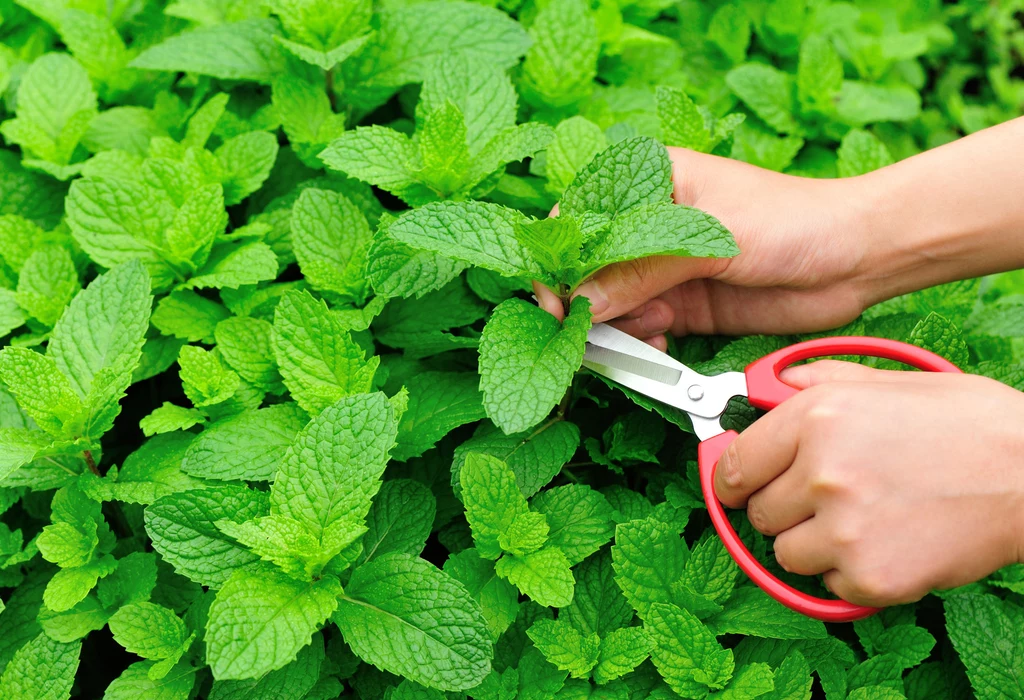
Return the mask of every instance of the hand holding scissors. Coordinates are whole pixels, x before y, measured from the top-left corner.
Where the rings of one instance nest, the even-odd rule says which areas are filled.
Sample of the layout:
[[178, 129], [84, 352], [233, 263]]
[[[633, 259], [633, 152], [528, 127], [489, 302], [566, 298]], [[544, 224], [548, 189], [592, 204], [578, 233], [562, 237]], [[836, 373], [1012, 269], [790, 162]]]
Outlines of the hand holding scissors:
[[[808, 469], [812, 470], [831, 459], [832, 475], [836, 475], [834, 458], [817, 459], [828, 453], [828, 449], [817, 449], [824, 444], [834, 452], [835, 441], [844, 439], [840, 433], [849, 427], [865, 441], [864, 428], [887, 435], [886, 439], [896, 441], [897, 447], [914, 446], [915, 436], [900, 434], [898, 422], [907, 405], [900, 401], [905, 397], [922, 405], [937, 405], [948, 412], [953, 407], [942, 407], [941, 396], [935, 396], [935, 382], [928, 382], [929, 376], [918, 372], [887, 372], [849, 363], [822, 363], [796, 368], [806, 384], [809, 371], [814, 370], [819, 373], [838, 370], [843, 379], [852, 380], [832, 385], [843, 387], [838, 396], [847, 404], [863, 401], [877, 416], [866, 411], [854, 412], [855, 416], [863, 415], [864, 423], [850, 420], [846, 414], [829, 409], [816, 411], [821, 416], [802, 426], [804, 437], [797, 439], [798, 429], [791, 423], [814, 412], [805, 410], [809, 401], [819, 401], [819, 408], [826, 405], [815, 394], [825, 395], [820, 391], [803, 392], [780, 379], [780, 373], [791, 364], [812, 358], [842, 355], [874, 356], [898, 361], [929, 372], [952, 373], [960, 376], [950, 378], [950, 396], [963, 396], [965, 387], [979, 407], [997, 407], [992, 398], [1017, 398], [1012, 390], [984, 378], [961, 375], [957, 367], [939, 356], [915, 346], [884, 339], [852, 337], [825, 338], [802, 343], [777, 351], [749, 365], [744, 372], [731, 372], [713, 376], [704, 376], [647, 344], [600, 322], [590, 332], [584, 363], [585, 367], [649, 397], [684, 410], [690, 415], [696, 434], [700, 438], [699, 457], [702, 490], [713, 523], [727, 549], [745, 573], [773, 598], [795, 610], [816, 618], [828, 621], [851, 621], [870, 615], [876, 608], [842, 600], [828, 600], [804, 594], [779, 580], [754, 558], [741, 541], [729, 522], [719, 497], [723, 492], [723, 480], [716, 478], [716, 467], [722, 455], [738, 436], [734, 431], [726, 431], [721, 427], [720, 419], [730, 399], [737, 396], [745, 396], [753, 406], [772, 411], [748, 429], [752, 435], [766, 436], [765, 427], [770, 425], [773, 432], [793, 433], [778, 443], [790, 446], [795, 454], [797, 447], [807, 453], [802, 465], [795, 456], [782, 459], [790, 472], [805, 471], [800, 480], [793, 477], [787, 482], [787, 473], [756, 476], [759, 466], [743, 477], [757, 482], [754, 487], [766, 486], [765, 493], [778, 484], [786, 485], [781, 490], [774, 488], [774, 510], [789, 511], [798, 506], [829, 510], [833, 516], [837, 513], [854, 525], [864, 520], [855, 516], [871, 507], [883, 510], [889, 505], [877, 502], [891, 497], [894, 505], [889, 510], [899, 525], [882, 530], [882, 535], [870, 528], [879, 526], [881, 522], [867, 524], [871, 533], [866, 550], [863, 542], [853, 542], [873, 561], [857, 563], [862, 569], [873, 572], [891, 570], [892, 564], [869, 547], [874, 544], [887, 544], [881, 539], [886, 536], [896, 539], [905, 533], [894, 531], [897, 527], [933, 541], [919, 549], [924, 553], [936, 546], [944, 546], [951, 552], [968, 552], [973, 547], [994, 551], [988, 559], [978, 557], [974, 565], [962, 566], [957, 571], [945, 572], [933, 559], [915, 566], [914, 551], [896, 565], [905, 563], [907, 570], [899, 585], [907, 588], [907, 592], [898, 594], [915, 599], [947, 581], [952, 585], [965, 583], [1013, 561], [1012, 543], [1003, 538], [996, 543], [1000, 548], [995, 550], [991, 542], [972, 541], [969, 534], [956, 532], [957, 524], [968, 518], [1006, 519], [1018, 505], [999, 490], [1011, 483], [1004, 480], [990, 486], [986, 483], [987, 467], [976, 468], [978, 483], [965, 488], [963, 482], [967, 467], [955, 472], [936, 470], [934, 484], [921, 484], [918, 488], [922, 507], [934, 508], [934, 504], [948, 502], [947, 510], [900, 522], [906, 511], [906, 501], [915, 495], [907, 485], [907, 477], [891, 464], [894, 458], [899, 463], [895, 446], [888, 454], [848, 454], [843, 458], [857, 466], [868, 465], [864, 469], [850, 470], [851, 474], [837, 473], [840, 485], [845, 477], [874, 479], [867, 487], [855, 489], [854, 498], [845, 498], [842, 492], [830, 502], [828, 493], [815, 504], [802, 500], [803, 484], [815, 478], [804, 478]], [[768, 517], [789, 519], [793, 527], [787, 525], [768, 528], [760, 522], [754, 524], [760, 529], [785, 530], [776, 541], [776, 555], [784, 567], [797, 573], [822, 573], [829, 570], [833, 578], [842, 572], [830, 571], [830, 563], [820, 564], [833, 554], [839, 557], [843, 544], [807, 541], [806, 533], [816, 536], [813, 526], [808, 527], [817, 514], [819, 522], [826, 518], [828, 514], [810, 512], [796, 515], [792, 512], [772, 514]], [[805, 533], [795, 538], [799, 543], [791, 549], [796, 566], [787, 567], [781, 555], [783, 538], [798, 532]], [[925, 436], [934, 442], [950, 432], [935, 422], [935, 436]], [[996, 533], [1013, 531], [999, 523], [999, 528], [985, 522], [984, 527], [996, 537]], [[829, 539], [821, 533], [832, 533], [837, 529], [833, 527], [817, 530], [818, 540]], [[736, 499], [735, 492], [729, 499], [732, 505], [740, 505], [745, 498]], [[883, 405], [873, 405], [881, 397], [890, 397], [891, 401]], [[877, 591], [867, 590], [857, 595], [880, 595]], [[838, 561], [851, 561], [840, 557], [830, 562], [839, 569]], [[855, 532], [855, 527], [841, 527], [840, 532]], [[758, 445], [747, 442], [748, 449], [756, 451]], [[742, 488], [730, 488], [727, 483], [725, 491], [742, 491]], [[827, 426], [839, 423], [839, 433]], [[831, 586], [835, 592], [842, 594], [841, 586]], [[895, 416], [891, 421], [881, 417], [890, 413]], [[999, 437], [1000, 432], [996, 430], [985, 433]], [[885, 389], [879, 389], [879, 382], [887, 383]], [[990, 416], [994, 428], [999, 421]], [[864, 494], [871, 503], [863, 504]], [[829, 385], [823, 384], [816, 389], [825, 389]], [[989, 561], [993, 557], [1008, 559]], [[885, 484], [886, 478], [896, 480]], [[777, 443], [770, 449], [779, 450]], [[998, 504], [998, 512], [991, 504]], [[971, 410], [967, 405], [959, 408]], [[915, 415], [910, 420], [921, 418]]]

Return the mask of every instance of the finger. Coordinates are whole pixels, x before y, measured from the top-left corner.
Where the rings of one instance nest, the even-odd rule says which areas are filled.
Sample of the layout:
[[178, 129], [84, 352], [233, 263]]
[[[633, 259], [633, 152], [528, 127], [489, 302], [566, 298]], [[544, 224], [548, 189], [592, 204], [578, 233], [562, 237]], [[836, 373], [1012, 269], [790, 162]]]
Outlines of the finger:
[[837, 563], [837, 559], [834, 547], [830, 547], [824, 534], [822, 525], [814, 517], [779, 534], [774, 541], [774, 550], [776, 559], [781, 567], [788, 572], [800, 575], [814, 575], [833, 570]]
[[731, 508], [743, 508], [751, 495], [764, 487], [788, 469], [795, 460], [799, 443], [801, 418], [808, 402], [799, 394], [756, 421], [733, 441], [722, 455], [715, 471], [714, 483], [716, 495], [722, 503]]
[[551, 290], [540, 282], [534, 281], [533, 286], [537, 301], [539, 306], [553, 315], [560, 321], [564, 319], [564, 308], [561, 299]]
[[674, 314], [670, 305], [662, 299], [653, 299], [623, 316], [608, 323], [621, 331], [642, 339], [657, 335], [663, 334], [668, 331], [674, 321]]
[[747, 516], [754, 528], [766, 535], [775, 536], [797, 526], [813, 517], [816, 509], [816, 504], [804, 474], [800, 468], [800, 457], [798, 456], [794, 465], [764, 487], [750, 496], [747, 502]]
[[587, 297], [590, 301], [594, 322], [601, 322], [616, 318], [625, 314], [684, 281], [697, 278], [707, 277], [723, 267], [723, 260], [675, 257], [671, 256], [655, 256], [611, 265], [602, 269], [577, 289], [574, 295]]
[[880, 370], [852, 362], [848, 362], [832, 360], [820, 360], [808, 364], [789, 367], [780, 372], [780, 378], [786, 383], [798, 389], [803, 389], [820, 384], [835, 382], [900, 381], [907, 379], [907, 373], [899, 370]]
[[668, 348], [668, 340], [663, 334], [654, 336], [644, 339], [645, 342], [662, 352], [667, 352]]

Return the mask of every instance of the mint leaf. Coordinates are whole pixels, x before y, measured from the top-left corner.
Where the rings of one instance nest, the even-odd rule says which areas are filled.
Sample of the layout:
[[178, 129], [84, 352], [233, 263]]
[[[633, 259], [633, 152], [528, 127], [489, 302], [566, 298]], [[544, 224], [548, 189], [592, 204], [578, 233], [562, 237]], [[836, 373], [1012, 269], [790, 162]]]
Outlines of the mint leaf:
[[662, 603], [654, 603], [649, 610], [644, 629], [648, 632], [653, 643], [651, 658], [658, 671], [673, 690], [683, 696], [703, 693], [710, 689], [722, 689], [733, 675], [734, 663], [732, 651], [721, 648], [710, 630], [689, 612], [676, 606]]
[[409, 405], [400, 420], [396, 444], [393, 454], [394, 459], [404, 461], [422, 454], [435, 445], [437, 441], [450, 431], [459, 426], [483, 418], [484, 412], [476, 377], [470, 373], [458, 372], [428, 372], [411, 377], [405, 384], [409, 392]]
[[398, 479], [384, 482], [366, 517], [367, 531], [363, 538], [363, 550], [356, 565], [392, 552], [419, 555], [423, 549], [431, 530], [436, 510], [435, 498], [426, 486], [410, 479]]
[[164, 496], [151, 505], [145, 510], [145, 525], [155, 550], [180, 574], [197, 583], [215, 588], [223, 586], [236, 569], [252, 570], [259, 558], [221, 532], [215, 525], [218, 520], [231, 519], [239, 522], [266, 514], [269, 510], [269, 500], [265, 494], [238, 485], [225, 485]]
[[337, 608], [341, 587], [336, 579], [326, 578], [309, 583], [298, 581], [271, 569], [263, 569], [257, 572], [237, 571], [226, 581], [210, 608], [205, 638], [209, 662], [215, 678], [219, 680], [257, 678], [294, 660], [299, 651], [308, 644], [313, 633]]
[[565, 554], [571, 565], [578, 564], [599, 549], [612, 538], [614, 531], [612, 519], [613, 510], [603, 495], [587, 486], [576, 484], [569, 484], [544, 491], [533, 498], [530, 505], [537, 512], [545, 515], [549, 528], [547, 540], [549, 546], [557, 547]]
[[472, 597], [479, 605], [487, 627], [493, 640], [497, 640], [515, 620], [519, 609], [519, 593], [514, 585], [497, 576], [493, 562], [480, 556], [475, 548], [469, 548], [448, 558], [444, 565], [444, 571], [464, 586]]
[[556, 607], [564, 607], [571, 603], [575, 581], [568, 560], [562, 551], [553, 547], [544, 547], [536, 551], [523, 555], [505, 555], [496, 563], [496, 573], [518, 587], [520, 591], [541, 605]]
[[946, 611], [948, 632], [955, 648], [965, 666], [974, 691], [982, 700], [1010, 698], [1020, 693], [1024, 686], [1022, 674], [1022, 648], [1019, 638], [1011, 631], [1019, 624], [1021, 616], [1018, 608], [991, 595], [975, 593], [952, 596], [944, 602]]
[[324, 550], [337, 552], [348, 543], [342, 541], [355, 525], [360, 527], [371, 506], [371, 500], [380, 487], [380, 480], [397, 432], [394, 410], [382, 393], [345, 397], [323, 411], [299, 432], [284, 458], [271, 491], [271, 505], [274, 513], [287, 516], [303, 524]]
[[362, 302], [366, 295], [365, 278], [366, 251], [372, 237], [366, 218], [356, 205], [340, 193], [309, 188], [302, 191], [292, 210], [291, 226], [293, 247], [301, 269], [314, 288]]
[[608, 550], [604, 550], [589, 558], [575, 568], [574, 573], [576, 579], [575, 592], [571, 605], [560, 612], [577, 629], [584, 634], [594, 633], [603, 639], [619, 628], [626, 627], [634, 617], [634, 612], [616, 582], [615, 573], [612, 567], [612, 560]]
[[523, 81], [524, 97], [534, 104], [558, 108], [568, 106], [587, 96], [593, 85], [593, 80], [596, 75], [600, 43], [597, 26], [587, 3], [577, 0], [556, 0], [543, 8], [534, 19], [529, 31], [532, 42], [523, 64]]
[[352, 338], [341, 317], [329, 310], [324, 302], [319, 302], [306, 292], [290, 292], [283, 297], [278, 305], [274, 322], [274, 347], [278, 365], [285, 384], [301, 407], [308, 413], [315, 415], [342, 397], [368, 391], [379, 361], [376, 357], [366, 360], [364, 350]]
[[283, 59], [274, 40], [278, 33], [274, 21], [262, 19], [253, 19], [198, 28], [188, 32], [170, 37], [142, 52], [129, 64], [135, 68], [159, 71], [185, 71], [230, 80], [251, 80], [268, 84], [283, 69]]
[[837, 153], [838, 159], [836, 164], [839, 177], [850, 177], [867, 173], [881, 168], [894, 162], [886, 146], [874, 136], [868, 132], [861, 129], [853, 129], [844, 136]]
[[599, 154], [584, 168], [579, 172], [566, 191], [560, 203], [561, 211], [573, 215], [581, 215], [586, 212], [602, 213], [612, 216], [641, 204], [653, 204], [672, 201], [671, 165], [666, 149], [651, 138], [629, 138], [610, 146]]
[[479, 453], [469, 453], [461, 471], [461, 482], [462, 498], [466, 508], [466, 517], [471, 527], [478, 554], [483, 558], [496, 559], [506, 550], [499, 544], [500, 538], [512, 525], [517, 518], [528, 514], [529, 506], [517, 486], [514, 474], [508, 466], [495, 457]]
[[243, 700], [278, 695], [286, 697], [307, 697], [316, 684], [325, 661], [325, 654], [322, 636], [314, 633], [311, 643], [299, 651], [295, 660], [289, 663], [282, 668], [271, 672], [257, 680], [231, 680], [215, 681], [211, 687], [209, 696], [210, 700]]
[[561, 122], [556, 126], [554, 138], [546, 150], [545, 166], [544, 167], [548, 190], [554, 194], [561, 195], [573, 180], [577, 173], [608, 146], [607, 137], [598, 125], [580, 116], [574, 116]]
[[180, 466], [183, 471], [194, 476], [222, 480], [268, 481], [272, 480], [289, 447], [307, 421], [305, 414], [294, 404], [282, 404], [243, 413], [217, 422], [206, 429], [189, 445]]
[[547, 660], [558, 668], [567, 671], [574, 678], [587, 677], [598, 660], [598, 653], [601, 642], [595, 634], [585, 636], [568, 624], [559, 620], [547, 620], [543, 619], [536, 622], [528, 631], [528, 635]]
[[590, 327], [589, 303], [584, 297], [577, 297], [564, 323], [560, 324], [545, 312], [526, 302], [514, 299], [501, 303], [487, 323], [480, 345], [481, 387], [488, 416], [507, 434], [530, 428], [540, 422], [559, 401], [581, 364], [587, 332]]
[[400, 554], [389, 554], [380, 557], [355, 570], [333, 618], [355, 653], [368, 662], [426, 686], [446, 690], [463, 690], [477, 686], [490, 671], [491, 642], [480, 608], [461, 584], [423, 560]]
[[31, 698], [41, 700], [56, 700], [69, 697], [78, 667], [81, 648], [81, 642], [64, 643], [55, 641], [41, 633], [17, 651], [6, 666], [0, 679], [0, 696], [14, 698]]

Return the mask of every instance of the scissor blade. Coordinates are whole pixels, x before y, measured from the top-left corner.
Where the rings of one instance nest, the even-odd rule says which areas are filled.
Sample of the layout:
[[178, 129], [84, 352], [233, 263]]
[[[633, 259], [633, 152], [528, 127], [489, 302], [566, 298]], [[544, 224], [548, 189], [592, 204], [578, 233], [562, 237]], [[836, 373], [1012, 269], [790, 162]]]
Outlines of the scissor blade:
[[682, 372], [659, 363], [655, 363], [636, 356], [593, 344], [588, 342], [585, 349], [584, 361], [630, 373], [674, 387], [678, 384], [682, 376]]

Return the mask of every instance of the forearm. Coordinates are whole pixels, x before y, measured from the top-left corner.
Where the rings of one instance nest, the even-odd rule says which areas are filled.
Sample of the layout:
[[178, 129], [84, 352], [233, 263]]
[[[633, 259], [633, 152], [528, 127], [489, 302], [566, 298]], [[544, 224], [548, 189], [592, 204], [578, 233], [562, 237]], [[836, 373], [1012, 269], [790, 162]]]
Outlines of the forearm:
[[851, 181], [859, 199], [864, 233], [871, 252], [865, 257], [863, 273], [873, 302], [936, 284], [1024, 267], [1024, 118], [1019, 118], [923, 153]]

